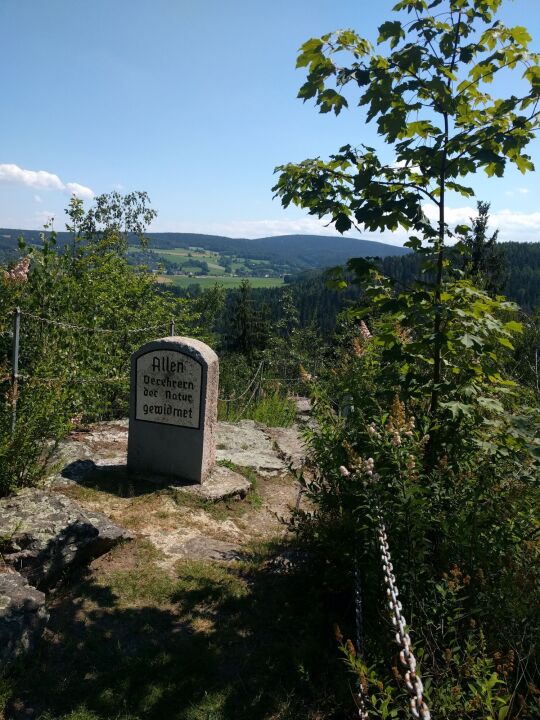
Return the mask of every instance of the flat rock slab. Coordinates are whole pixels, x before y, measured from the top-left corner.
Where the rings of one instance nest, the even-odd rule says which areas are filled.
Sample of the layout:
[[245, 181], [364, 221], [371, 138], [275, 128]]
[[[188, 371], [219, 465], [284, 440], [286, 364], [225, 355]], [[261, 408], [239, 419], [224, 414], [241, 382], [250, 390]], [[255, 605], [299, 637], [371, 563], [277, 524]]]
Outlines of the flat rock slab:
[[97, 423], [86, 429], [73, 432], [60, 444], [59, 455], [63, 464], [67, 465], [77, 460], [91, 460], [102, 465], [125, 465], [127, 461], [127, 448], [128, 428], [129, 424], [127, 418], [116, 421]]
[[[273, 476], [286, 473], [290, 460], [297, 467], [302, 464], [305, 453], [297, 427], [269, 429], [251, 420], [243, 420], [237, 423], [221, 422], [217, 423], [217, 461], [231, 461], [238, 466], [251, 468], [263, 476]], [[95, 424], [90, 430], [73, 433], [60, 445], [59, 456], [64, 470], [61, 476], [53, 478], [56, 482], [68, 479], [78, 481], [86, 478], [100, 469], [121, 472], [126, 472], [128, 427], [128, 420], [115, 421]], [[146, 474], [146, 480], [160, 482], [160, 477], [153, 478]]]
[[189, 494], [211, 501], [218, 501], [235, 498], [244, 498], [251, 487], [251, 483], [243, 476], [227, 467], [218, 465], [215, 466], [210, 475], [202, 484], [193, 485], [171, 486]]
[[17, 572], [2, 572], [0, 576], [0, 669], [12, 662], [19, 656], [29, 651], [33, 645], [34, 640], [38, 638], [42, 633], [48, 620], [48, 614], [45, 607], [45, 594], [30, 586], [25, 578]]
[[210, 560], [226, 562], [241, 560], [243, 556], [241, 549], [237, 544], [203, 536], [191, 538], [181, 546], [175, 549], [176, 553], [179, 558], [185, 558], [203, 560]]
[[62, 478], [80, 483], [92, 482], [99, 486], [100, 482], [114, 479], [128, 482], [136, 487], [138, 480], [142, 483], [150, 483], [156, 486], [156, 490], [167, 487], [214, 502], [234, 498], [243, 499], [252, 485], [245, 477], [225, 466], [217, 465], [202, 484], [181, 484], [171, 483], [171, 478], [167, 476], [129, 473], [125, 465], [105, 465], [97, 464], [90, 460], [76, 460], [62, 470]]
[[6, 564], [19, 572], [37, 587], [46, 587], [52, 583], [70, 566], [85, 562], [106, 552], [121, 540], [130, 538], [131, 534], [116, 525], [103, 514], [84, 509], [77, 503], [69, 498], [54, 492], [36, 489], [25, 489], [16, 496], [0, 500], [0, 537], [4, 538], [3, 558]]
[[306, 416], [311, 414], [312, 410], [312, 404], [310, 399], [307, 397], [296, 396], [298, 397], [293, 398], [296, 406], [297, 414]]
[[288, 428], [265, 428], [265, 432], [270, 439], [279, 455], [292, 470], [298, 470], [304, 465], [306, 458], [306, 447], [296, 425]]
[[264, 431], [263, 426], [251, 420], [243, 420], [237, 423], [222, 422], [218, 424], [217, 445], [217, 457], [218, 461], [228, 460], [238, 466], [252, 468], [260, 475], [269, 476], [287, 473], [287, 463], [276, 449], [272, 441]]

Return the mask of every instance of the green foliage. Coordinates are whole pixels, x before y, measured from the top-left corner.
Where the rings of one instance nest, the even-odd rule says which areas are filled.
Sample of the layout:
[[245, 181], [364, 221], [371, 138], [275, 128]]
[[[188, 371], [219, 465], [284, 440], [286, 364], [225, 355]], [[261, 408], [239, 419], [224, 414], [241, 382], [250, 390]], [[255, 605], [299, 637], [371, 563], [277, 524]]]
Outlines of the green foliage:
[[478, 201], [477, 205], [478, 213], [477, 217], [471, 220], [472, 231], [466, 226], [463, 242], [463, 268], [465, 275], [478, 285], [484, 287], [489, 294], [496, 294], [503, 291], [506, 278], [506, 265], [504, 253], [497, 243], [498, 230], [493, 233], [489, 239], [487, 235], [490, 203]]
[[18, 488], [39, 483], [50, 471], [50, 465], [57, 443], [69, 430], [72, 426], [63, 409], [70, 400], [70, 394], [65, 386], [57, 383], [46, 385], [30, 382], [20, 395], [17, 407], [17, 426], [12, 434], [12, 407], [13, 395], [10, 389], [4, 384], [1, 401], [2, 405], [0, 416], [0, 496], [7, 495]]
[[522, 321], [523, 323], [524, 331], [516, 343], [515, 350], [512, 358], [509, 363], [510, 370], [519, 381], [522, 386], [530, 389], [532, 396], [530, 402], [540, 404], [540, 309], [532, 316], [524, 316]]
[[[386, 522], [397, 580], [430, 703], [441, 717], [498, 717], [487, 714], [490, 707], [513, 707], [509, 717], [517, 716], [516, 693], [522, 693], [531, 709], [518, 717], [534, 717], [534, 696], [527, 692], [538, 681], [534, 671], [537, 648], [534, 638], [539, 636], [536, 608], [540, 594], [536, 537], [540, 496], [538, 465], [529, 452], [538, 442], [519, 417], [509, 418], [502, 410], [485, 407], [483, 417], [472, 398], [466, 398], [474, 416], [445, 426], [444, 442], [434, 467], [427, 452], [426, 412], [416, 395], [409, 395], [406, 405], [397, 397], [388, 402], [392, 389], [384, 345], [378, 339], [379, 326], [374, 322], [374, 337], [364, 337], [353, 320], [344, 327], [343, 347], [326, 382], [313, 387], [318, 427], [309, 435], [317, 476], [302, 480], [312, 509], [296, 512], [292, 528], [325, 552], [330, 568], [324, 580], [339, 588], [348, 580], [357, 561], [363, 575], [365, 644], [362, 649], [373, 674], [372, 707], [384, 717], [407, 705], [399, 675], [387, 677], [393, 650], [391, 633], [378, 612], [383, 594], [378, 556], [374, 548], [375, 504], [381, 507]], [[346, 398], [351, 409], [346, 418], [335, 415], [335, 398]], [[354, 473], [346, 478], [337, 469], [343, 464]], [[510, 669], [496, 658], [515, 658]], [[351, 628], [346, 614], [336, 618]]]
[[251, 295], [251, 284], [246, 278], [241, 284], [238, 292], [234, 297], [234, 307], [231, 318], [231, 327], [226, 335], [228, 349], [234, 353], [240, 353], [250, 359], [256, 351], [264, 348], [267, 340], [268, 330], [264, 311], [254, 307]]
[[[514, 163], [522, 173], [534, 168], [524, 149], [533, 137], [540, 117], [536, 109], [540, 88], [537, 55], [528, 51], [529, 36], [524, 28], [507, 28], [494, 18], [501, 2], [478, 0], [437, 0], [429, 5], [412, 0], [397, 3], [395, 11], [414, 12], [416, 19], [405, 26], [398, 19], [381, 25], [378, 44], [391, 43], [387, 55], [378, 54], [370, 43], [349, 30], [324, 35], [320, 40], [310, 40], [303, 46], [297, 65], [307, 68], [307, 80], [299, 94], [305, 100], [312, 97], [322, 113], [333, 109], [337, 114], [348, 104], [343, 94], [345, 86], [357, 86], [359, 106], [366, 106], [366, 121], [376, 120], [380, 138], [393, 148], [396, 159], [389, 165], [382, 162], [374, 148], [345, 145], [326, 162], [318, 158], [279, 167], [280, 176], [274, 189], [284, 205], [296, 204], [321, 217], [330, 216], [337, 230], [344, 232], [354, 226], [374, 231], [394, 230], [401, 226], [411, 233], [407, 245], [416, 251], [435, 253], [435, 264], [427, 267], [435, 272], [435, 283], [427, 301], [431, 304], [433, 330], [430, 416], [433, 434], [437, 434], [442, 357], [444, 302], [441, 298], [447, 238], [470, 232], [465, 225], [451, 230], [446, 223], [446, 192], [451, 191], [470, 198], [475, 192], [463, 183], [463, 178], [481, 169], [488, 175], [502, 175], [507, 164]], [[524, 68], [522, 93], [503, 99], [493, 97], [485, 88], [499, 72], [515, 69], [518, 65]], [[430, 222], [421, 205], [428, 199], [438, 208], [438, 221]], [[350, 58], [349, 66], [338, 66], [336, 58], [344, 54]], [[431, 14], [434, 7], [448, 10]]]
[[[426, 694], [438, 716], [448, 718], [534, 717], [538, 624], [534, 608], [538, 601], [538, 528], [540, 443], [538, 411], [510, 375], [515, 339], [522, 331], [515, 306], [499, 296], [490, 296], [496, 285], [494, 238], [486, 239], [488, 204], [479, 205], [479, 217], [469, 225], [449, 226], [446, 215], [447, 192], [473, 196], [464, 178], [477, 172], [501, 176], [509, 163], [523, 172], [534, 168], [525, 150], [538, 127], [539, 57], [528, 50], [529, 36], [524, 27], [508, 28], [495, 18], [501, 0], [402, 0], [393, 9], [399, 14], [379, 28], [378, 45], [386, 45], [384, 55], [350, 29], [329, 34], [303, 45], [297, 65], [307, 68], [307, 79], [299, 94], [305, 100], [312, 97], [321, 112], [341, 112], [353, 97], [377, 126], [380, 139], [392, 148], [392, 163], [383, 162], [374, 147], [345, 145], [327, 161], [317, 158], [281, 167], [275, 190], [284, 205], [295, 204], [320, 217], [329, 217], [341, 233], [354, 226], [378, 232], [402, 227], [410, 233], [407, 245], [422, 257], [421, 276], [407, 288], [397, 287], [375, 264], [355, 258], [348, 263], [348, 273], [333, 272], [333, 287], [346, 287], [352, 274], [361, 289], [362, 306], [349, 309], [334, 366], [325, 381], [313, 387], [319, 425], [310, 438], [318, 475], [303, 481], [314, 510], [297, 513], [292, 526], [326, 551], [334, 584], [358, 562], [363, 576], [366, 613], [365, 656], [377, 671], [360, 666], [366, 683], [377, 686], [369, 699], [379, 717], [405, 717], [396, 707], [403, 681], [397, 669], [390, 691], [384, 668], [392, 655], [391, 634], [385, 632], [376, 610], [381, 603], [378, 560], [372, 544], [378, 506], [387, 524], [395, 571], [426, 684]], [[522, 80], [510, 98], [496, 98], [485, 89], [496, 75], [522, 67]], [[452, 252], [465, 251], [464, 274], [453, 273], [446, 245], [451, 238], [461, 240]], [[431, 221], [421, 207], [428, 200], [438, 208], [437, 221]], [[519, 668], [495, 661], [513, 652]], [[337, 417], [335, 407], [347, 405], [346, 417]]]
[[[534, 168], [524, 150], [539, 123], [535, 104], [539, 91], [538, 57], [527, 48], [530, 38], [524, 28], [507, 28], [494, 18], [500, 2], [442, 0], [432, 3], [402, 2], [395, 9], [416, 13], [416, 18], [406, 25], [398, 20], [382, 24], [378, 44], [391, 43], [387, 55], [377, 53], [374, 47], [351, 30], [338, 31], [304, 43], [297, 65], [307, 68], [307, 79], [298, 95], [305, 100], [313, 98], [320, 111], [340, 113], [349, 104], [343, 92], [349, 85], [357, 90], [359, 105], [366, 108], [367, 121], [376, 121], [380, 137], [395, 148], [395, 161], [389, 165], [382, 163], [373, 148], [344, 145], [327, 163], [317, 158], [283, 166], [275, 190], [285, 205], [294, 203], [321, 217], [329, 215], [341, 233], [358, 224], [370, 230], [396, 229], [399, 225], [438, 245], [447, 231], [443, 214], [440, 228], [429, 223], [420, 204], [427, 199], [442, 208], [446, 188], [469, 198], [473, 193], [460, 179], [480, 169], [488, 175], [502, 175], [508, 162], [524, 172]], [[505, 99], [494, 98], [484, 88], [499, 72], [519, 66], [523, 68], [523, 92]], [[342, 55], [350, 57], [349, 66], [337, 64]], [[444, 12], [430, 13], [435, 6]]]
[[289, 398], [286, 391], [280, 388], [277, 382], [276, 387], [272, 388], [273, 383], [269, 380], [269, 390], [261, 390], [260, 397], [256, 399], [245, 408], [239, 407], [232, 407], [227, 418], [226, 408], [220, 408], [220, 419], [228, 419], [230, 421], [237, 421], [243, 419], [251, 419], [269, 427], [289, 427], [294, 424], [296, 417], [296, 407], [294, 401]]
[[[42, 250], [21, 246], [29, 259], [18, 263], [14, 270], [4, 275], [0, 284], [0, 357], [6, 373], [12, 344], [10, 332], [14, 307], [21, 307], [20, 373], [17, 432], [10, 434], [12, 398], [5, 383], [1, 415], [2, 434], [0, 442], [3, 474], [0, 491], [37, 481], [44, 470], [43, 448], [55, 443], [73, 425], [127, 414], [129, 355], [145, 341], [168, 334], [169, 321], [174, 318], [178, 329], [187, 328], [197, 332], [196, 316], [188, 310], [188, 303], [164, 292], [145, 269], [130, 266], [127, 259], [127, 234], [135, 232], [140, 235], [155, 213], [149, 209], [146, 193], [133, 193], [123, 198], [116, 193], [96, 198], [94, 206], [85, 212], [82, 201], [73, 197], [67, 211], [72, 241], [59, 250], [54, 233], [44, 234]], [[18, 270], [22, 262], [30, 263], [27, 275]]]

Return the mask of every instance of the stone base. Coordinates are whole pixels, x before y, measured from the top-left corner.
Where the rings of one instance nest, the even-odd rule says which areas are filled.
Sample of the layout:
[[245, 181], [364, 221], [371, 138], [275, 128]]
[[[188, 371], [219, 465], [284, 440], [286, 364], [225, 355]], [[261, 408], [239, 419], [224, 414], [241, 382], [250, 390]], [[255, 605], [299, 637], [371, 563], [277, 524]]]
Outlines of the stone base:
[[202, 484], [192, 485], [169, 485], [171, 487], [201, 498], [207, 500], [215, 502], [232, 498], [244, 498], [251, 487], [251, 483], [243, 476], [227, 467], [217, 465], [212, 470], [209, 476]]

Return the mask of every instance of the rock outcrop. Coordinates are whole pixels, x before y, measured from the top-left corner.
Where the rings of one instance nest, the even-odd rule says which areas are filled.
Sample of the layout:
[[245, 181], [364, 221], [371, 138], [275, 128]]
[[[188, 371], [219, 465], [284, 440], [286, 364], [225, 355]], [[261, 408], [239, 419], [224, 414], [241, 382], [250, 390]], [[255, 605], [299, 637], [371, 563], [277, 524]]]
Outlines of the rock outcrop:
[[108, 551], [119, 541], [131, 537], [127, 532], [113, 523], [102, 513], [86, 510], [72, 500], [55, 492], [36, 489], [25, 489], [15, 496], [0, 500], [0, 535], [3, 547], [2, 553], [4, 561], [9, 567], [21, 573], [34, 587], [45, 588], [56, 582], [67, 569], [77, 564], [81, 564]]
[[0, 576], [0, 668], [4, 667], [12, 662], [19, 656], [30, 650], [34, 641], [44, 629], [48, 619], [48, 614], [45, 607], [45, 594], [29, 585], [27, 581], [19, 572], [2, 572]]

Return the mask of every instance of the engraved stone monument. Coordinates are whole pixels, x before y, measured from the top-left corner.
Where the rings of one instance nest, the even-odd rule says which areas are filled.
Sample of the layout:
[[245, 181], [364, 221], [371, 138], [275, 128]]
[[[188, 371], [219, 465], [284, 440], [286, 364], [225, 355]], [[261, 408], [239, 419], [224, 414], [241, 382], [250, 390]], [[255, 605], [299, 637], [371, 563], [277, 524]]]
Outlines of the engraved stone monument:
[[131, 362], [131, 387], [128, 450], [128, 468], [134, 471], [169, 476], [186, 483], [202, 483], [214, 468], [215, 460], [219, 365], [216, 353], [205, 343], [189, 338], [172, 336], [147, 343], [133, 354]]

